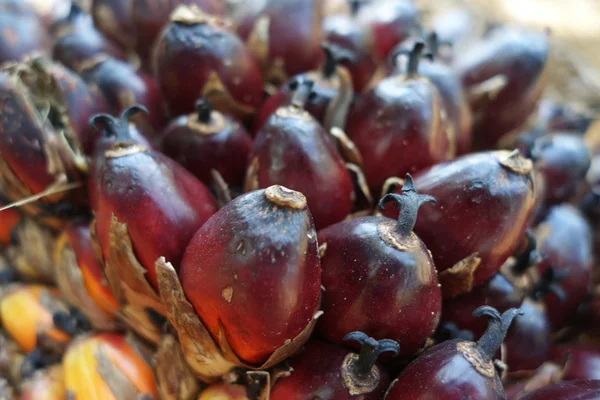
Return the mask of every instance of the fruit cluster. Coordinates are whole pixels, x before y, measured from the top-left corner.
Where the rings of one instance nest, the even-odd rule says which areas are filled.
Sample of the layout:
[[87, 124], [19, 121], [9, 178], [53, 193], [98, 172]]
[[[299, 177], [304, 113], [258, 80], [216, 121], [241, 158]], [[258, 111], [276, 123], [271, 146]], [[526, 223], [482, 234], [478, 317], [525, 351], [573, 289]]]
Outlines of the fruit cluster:
[[536, 399], [600, 399], [600, 288], [595, 262], [600, 235], [600, 142], [591, 111], [542, 97], [548, 71], [549, 33], [491, 24], [481, 36], [466, 29], [469, 14], [443, 13], [427, 22], [412, 0], [139, 0], [49, 1], [47, 8], [23, 0], [0, 0], [0, 275], [0, 399], [44, 399], [287, 400]]

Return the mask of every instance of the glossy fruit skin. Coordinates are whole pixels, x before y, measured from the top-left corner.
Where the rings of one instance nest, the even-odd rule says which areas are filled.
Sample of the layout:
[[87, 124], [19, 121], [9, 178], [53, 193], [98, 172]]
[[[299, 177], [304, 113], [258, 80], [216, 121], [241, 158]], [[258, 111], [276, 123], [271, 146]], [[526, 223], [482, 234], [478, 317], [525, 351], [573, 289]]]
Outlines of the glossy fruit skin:
[[352, 77], [353, 86], [355, 91], [359, 92], [363, 90], [372, 78], [377, 68], [377, 60], [373, 51], [374, 43], [374, 39], [371, 31], [359, 25], [355, 19], [344, 15], [330, 15], [323, 20], [322, 26], [324, 39], [326, 42], [333, 43], [348, 51], [352, 56], [352, 60], [343, 62], [342, 65], [348, 69]]
[[136, 152], [133, 143], [127, 146], [134, 149], [132, 154], [111, 156], [110, 151], [120, 148], [118, 143], [106, 151], [97, 148], [90, 177], [91, 185], [95, 187], [90, 195], [94, 194], [98, 199], [92, 203], [96, 219], [96, 233], [104, 258], [108, 257], [110, 246], [109, 236], [111, 219], [113, 215], [122, 223], [127, 224], [134, 250], [141, 265], [146, 268], [149, 281], [157, 288], [155, 261], [162, 256], [177, 269], [182, 259], [185, 248], [197, 230], [216, 210], [214, 198], [208, 189], [190, 173], [171, 159], [157, 152], [143, 148]]
[[567, 201], [575, 195], [579, 184], [586, 176], [591, 164], [590, 155], [587, 147], [581, 136], [574, 133], [555, 133], [544, 138], [538, 139], [537, 143], [544, 141], [538, 146], [534, 147], [532, 156], [534, 157], [536, 164], [536, 169], [541, 172], [546, 182], [544, 199], [547, 204], [556, 204]]
[[268, 120], [257, 134], [250, 156], [251, 163], [258, 159], [257, 184], [262, 189], [274, 184], [279, 184], [301, 192], [307, 197], [316, 228], [320, 229], [340, 221], [352, 212], [354, 201], [354, 189], [350, 175], [336, 149], [323, 128], [309, 113], [302, 108], [293, 105], [286, 107], [280, 107]]
[[590, 379], [600, 380], [600, 352], [595, 348], [585, 345], [569, 344], [555, 345], [550, 352], [550, 359], [562, 365], [566, 362], [562, 379], [565, 380]]
[[[101, 333], [93, 335], [81, 337], [72, 344], [67, 350], [62, 361], [65, 385], [68, 393], [72, 394], [74, 398], [116, 400], [122, 393], [115, 392], [119, 390], [133, 396], [150, 396], [157, 398], [156, 383], [152, 369], [122, 334]], [[110, 381], [102, 372], [115, 375], [121, 378], [115, 388], [115, 381]], [[98, 359], [100, 354], [104, 356], [103, 360]]]
[[285, 190], [304, 202], [290, 205], [272, 201], [271, 193], [276, 186], [265, 190], [254, 191], [238, 197], [222, 208], [200, 228], [186, 249], [179, 275], [184, 292], [213, 337], [218, 337], [222, 328], [232, 349], [240, 359], [248, 363], [259, 364], [263, 362], [289, 339], [295, 338], [306, 328], [317, 310], [320, 295], [321, 271], [317, 248], [317, 236], [304, 197], [299, 193]]
[[315, 69], [322, 63], [322, 52], [320, 46], [322, 38], [321, 24], [322, 16], [322, 2], [317, 0], [267, 0], [260, 6], [256, 7], [240, 19], [237, 24], [236, 31], [245, 40], [261, 66], [265, 81], [273, 84], [279, 85], [290, 77], [308, 71]]
[[[481, 261], [474, 274], [473, 286], [480, 285], [492, 276], [515, 250], [529, 223], [534, 207], [534, 190], [531, 174], [531, 166], [529, 161], [507, 151], [475, 153], [463, 156], [452, 161], [436, 165], [414, 176], [415, 186], [419, 193], [431, 195], [437, 199], [436, 206], [425, 205], [415, 226], [415, 232], [431, 252], [438, 272], [445, 271], [476, 252]], [[396, 214], [386, 210], [383, 215], [392, 216]]]
[[32, 9], [19, 1], [5, 1], [0, 6], [0, 63], [11, 61], [21, 61], [28, 54], [46, 49], [48, 45], [48, 34], [41, 21]]
[[[471, 148], [472, 134], [471, 130], [472, 120], [471, 111], [465, 94], [458, 76], [450, 67], [442, 63], [438, 57], [433, 61], [426, 59], [422, 60], [419, 64], [418, 73], [431, 81], [438, 91], [442, 99], [445, 111], [454, 129], [454, 135], [456, 139], [457, 154], [461, 155], [469, 152]], [[395, 67], [392, 74], [406, 73], [406, 57], [396, 56], [394, 61]], [[399, 46], [405, 46], [402, 42]]]
[[94, 24], [98, 30], [102, 32], [106, 37], [118, 44], [124, 49], [131, 50], [135, 43], [135, 31], [129, 9], [134, 1], [131, 0], [94, 0], [91, 12], [94, 20]]
[[169, 124], [163, 133], [161, 141], [161, 149], [166, 155], [171, 157], [204, 183], [209, 186], [215, 182], [211, 173], [211, 169], [218, 171], [226, 182], [233, 187], [240, 187], [244, 181], [248, 160], [248, 156], [252, 147], [252, 138], [238, 121], [229, 116], [213, 111], [211, 119], [207, 124], [199, 121], [196, 113], [178, 117]]
[[[135, 68], [130, 64], [115, 58], [107, 56], [100, 56], [83, 66], [79, 71], [81, 75], [89, 84], [97, 86], [105, 97], [110, 107], [111, 114], [119, 114], [128, 107], [138, 104], [145, 106], [149, 112], [149, 116], [140, 116], [133, 119], [145, 135], [151, 137], [162, 130], [166, 121], [162, 99], [156, 80], [149, 74]], [[147, 126], [148, 122], [152, 126]]]
[[289, 362], [293, 370], [291, 376], [279, 379], [271, 391], [271, 400], [310, 400], [314, 399], [331, 400], [353, 400], [359, 398], [363, 400], [377, 400], [382, 398], [391, 380], [386, 370], [380, 364], [375, 364], [380, 373], [380, 381], [376, 389], [369, 393], [365, 393], [359, 396], [351, 395], [344, 383], [340, 368], [349, 352], [347, 349], [317, 340], [311, 340], [299, 354], [291, 358]]
[[356, 16], [360, 24], [372, 30], [375, 40], [375, 53], [379, 59], [384, 59], [393, 47], [408, 37], [418, 26], [419, 11], [413, 2], [404, 0], [400, 1], [396, 0], [379, 0], [381, 1], [370, 2], [360, 7]]
[[454, 66], [468, 93], [477, 85], [493, 77], [504, 77], [507, 84], [492, 97], [483, 100], [472, 97], [471, 105], [474, 117], [473, 135], [475, 148], [490, 148], [506, 134], [522, 125], [534, 109], [545, 84], [543, 74], [547, 63], [549, 46], [545, 33], [523, 31], [510, 27], [500, 27], [488, 33], [478, 45], [472, 46], [459, 57]]
[[363, 170], [372, 193], [380, 193], [384, 181], [391, 176], [403, 176], [408, 172], [413, 173], [440, 162], [453, 158], [455, 154], [455, 138], [451, 136], [451, 124], [441, 115], [444, 105], [439, 93], [433, 84], [427, 79], [419, 77], [412, 78], [404, 75], [385, 78], [372, 89], [360, 96], [348, 116], [347, 133], [361, 152], [364, 163]]
[[465, 329], [470, 331], [474, 337], [478, 337], [482, 335], [486, 328], [486, 322], [482, 319], [472, 317], [474, 310], [481, 305], [488, 305], [493, 307], [502, 312], [514, 307], [518, 307], [523, 301], [525, 296], [524, 292], [518, 289], [501, 273], [496, 273], [493, 277], [481, 285], [476, 287], [470, 292], [451, 299], [445, 299], [443, 303], [441, 322], [441, 327], [445, 323], [453, 323], [460, 329]]
[[492, 366], [492, 376], [485, 376], [479, 371], [473, 365], [457, 347], [462, 346], [475, 346], [475, 343], [456, 339], [443, 342], [427, 351], [409, 365], [391, 385], [384, 400], [404, 400], [433, 399], [498, 400], [505, 399], [501, 381]]
[[135, 36], [135, 47], [136, 53], [140, 56], [143, 66], [150, 70], [153, 48], [164, 26], [168, 24], [169, 20], [169, 16], [176, 7], [183, 4], [197, 7], [204, 12], [215, 15], [222, 15], [224, 11], [223, 7], [223, 3], [218, 0], [129, 0], [130, 14], [129, 13]]
[[[229, 30], [227, 25], [223, 20], [200, 13], [191, 21], [177, 20], [167, 25], [158, 39], [154, 62], [155, 74], [165, 101], [172, 115], [186, 114], [193, 111], [196, 99], [200, 95], [208, 98], [216, 109], [223, 112], [229, 112], [241, 118], [247, 118], [259, 107], [263, 97], [263, 83], [261, 73], [253, 56], [239, 37]], [[218, 100], [215, 96], [232, 98]]]
[[60, 21], [53, 26], [52, 33], [56, 37], [52, 49], [52, 57], [72, 70], [77, 71], [83, 63], [96, 56], [102, 54], [106, 54], [123, 59], [127, 56], [121, 48], [104, 37], [101, 32], [96, 29], [92, 17], [81, 9], [76, 5], [72, 5], [70, 13], [65, 19]]
[[555, 400], [567, 400], [571, 399], [584, 400], [597, 400], [600, 396], [600, 381], [596, 380], [575, 380], [569, 381], [559, 382], [549, 386], [545, 387], [525, 396], [520, 398], [519, 400], [546, 400], [550, 399]]
[[561, 302], [555, 294], [548, 294], [544, 299], [547, 309], [553, 311], [548, 314], [553, 330], [561, 329], [569, 317], [571, 317], [590, 291], [592, 267], [593, 263], [592, 248], [592, 232], [589, 224], [578, 209], [568, 204], [563, 204], [550, 209], [548, 216], [539, 226], [536, 233], [539, 252], [546, 258], [538, 265], [538, 269], [541, 274], [551, 265], [557, 272], [566, 271], [567, 275], [561, 280], [560, 285], [566, 295], [566, 299]]
[[417, 351], [433, 333], [440, 318], [441, 306], [441, 294], [433, 261], [423, 243], [413, 233], [408, 240], [396, 239], [407, 244], [403, 249], [397, 248], [384, 239], [386, 229], [395, 229], [396, 221], [381, 217], [363, 217], [338, 223], [320, 231], [318, 237], [319, 244], [326, 244], [325, 254], [321, 259], [323, 272], [322, 279], [325, 290], [322, 306], [324, 314], [319, 320], [317, 329], [324, 338], [334, 343], [342, 344], [344, 336], [349, 332], [359, 330], [376, 339], [389, 338], [400, 342], [400, 355], [410, 355]]

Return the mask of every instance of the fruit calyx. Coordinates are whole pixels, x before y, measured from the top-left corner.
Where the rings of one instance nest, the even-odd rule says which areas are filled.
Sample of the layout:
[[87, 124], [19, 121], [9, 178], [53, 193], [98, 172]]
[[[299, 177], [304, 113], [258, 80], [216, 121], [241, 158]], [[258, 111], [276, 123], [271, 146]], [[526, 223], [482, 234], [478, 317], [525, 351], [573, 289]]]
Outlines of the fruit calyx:
[[351, 395], [356, 395], [371, 392], [378, 384], [380, 379], [380, 375], [379, 371], [375, 365], [380, 354], [386, 352], [390, 352], [396, 355], [399, 353], [400, 347], [396, 341], [388, 339], [377, 340], [359, 331], [348, 333], [344, 338], [344, 342], [351, 340], [359, 342], [361, 346], [359, 354], [353, 353], [349, 353], [345, 358], [341, 370], [344, 383]]
[[196, 4], [189, 5], [181, 4], [170, 14], [170, 21], [174, 23], [178, 23], [186, 25], [205, 24], [209, 24], [215, 26], [229, 26], [221, 18], [205, 13]]
[[267, 200], [277, 206], [283, 207], [287, 207], [293, 209], [300, 210], [305, 208], [307, 204], [306, 197], [300, 192], [289, 189], [283, 186], [278, 185], [274, 185], [265, 189], [264, 193]]
[[290, 83], [289, 86], [290, 90], [294, 91], [288, 106], [281, 107], [277, 109], [276, 114], [277, 115], [284, 118], [295, 118], [307, 120], [311, 120], [312, 118], [310, 114], [304, 108], [306, 103], [314, 98], [316, 95], [312, 90], [314, 83], [313, 79], [303, 78], [297, 78]]
[[396, 224], [398, 233], [402, 236], [408, 236], [412, 231], [416, 223], [418, 211], [421, 205], [428, 202], [434, 203], [436, 201], [434, 197], [427, 195], [419, 195], [414, 187], [414, 183], [411, 175], [407, 173], [404, 185], [402, 187], [402, 194], [390, 193], [383, 196], [379, 203], [379, 208], [383, 210], [387, 202], [393, 202], [399, 209], [399, 213], [398, 220]]
[[225, 128], [226, 122], [222, 114], [213, 110], [210, 101], [205, 98], [200, 98], [196, 101], [195, 108], [195, 116], [191, 116], [188, 122], [189, 126], [196, 132], [203, 135], [211, 135], [219, 132]]
[[489, 317], [487, 329], [477, 342], [476, 347], [480, 353], [484, 355], [490, 360], [494, 359], [494, 357], [501, 345], [514, 318], [518, 315], [523, 315], [523, 312], [517, 308], [512, 308], [501, 314], [494, 308], [489, 306], [482, 306], [473, 311], [473, 317], [477, 318], [484, 315]]
[[108, 114], [103, 113], [94, 115], [89, 122], [92, 127], [100, 132], [99, 123], [102, 127], [102, 135], [108, 138], [113, 137], [117, 140], [106, 153], [106, 157], [118, 157], [139, 152], [146, 151], [145, 147], [134, 143], [129, 128], [129, 119], [139, 112], [148, 114], [148, 110], [144, 107], [140, 105], [134, 105], [124, 110], [118, 119]]
[[354, 57], [350, 52], [344, 49], [339, 46], [332, 43], [325, 42], [320, 45], [325, 54], [325, 60], [323, 65], [322, 74], [325, 79], [329, 79], [333, 77], [336, 73], [337, 68], [340, 63], [347, 61], [353, 61]]

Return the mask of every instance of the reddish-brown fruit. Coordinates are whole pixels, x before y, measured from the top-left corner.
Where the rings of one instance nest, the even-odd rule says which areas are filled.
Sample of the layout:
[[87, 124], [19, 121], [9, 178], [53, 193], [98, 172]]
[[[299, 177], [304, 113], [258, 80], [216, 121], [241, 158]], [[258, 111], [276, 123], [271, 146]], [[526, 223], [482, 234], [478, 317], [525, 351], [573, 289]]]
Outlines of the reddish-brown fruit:
[[351, 177], [335, 147], [322, 126], [303, 108], [310, 95], [313, 81], [305, 80], [300, 82], [289, 106], [278, 108], [257, 134], [250, 157], [250, 165], [246, 185], [248, 189], [265, 188], [274, 184], [279, 184], [301, 192], [306, 196], [317, 230], [342, 220], [352, 211], [354, 203], [354, 190]]
[[97, 198], [93, 208], [96, 218], [96, 233], [104, 258], [108, 256], [111, 245], [110, 238], [111, 219], [115, 218], [121, 223], [126, 224], [136, 254], [141, 265], [146, 268], [149, 281], [157, 288], [155, 262], [162, 255], [177, 268], [183, 256], [185, 248], [196, 231], [217, 209], [212, 195], [204, 185], [177, 163], [165, 156], [133, 142], [129, 136], [128, 117], [141, 110], [138, 105], [125, 110], [119, 121], [105, 113], [95, 116], [91, 122], [104, 124], [104, 135], [114, 135], [118, 140], [107, 149], [97, 148], [90, 178], [96, 188], [92, 191]]
[[14, 1], [3, 1], [0, 5], [0, 64], [6, 62], [12, 61], [14, 62], [23, 60], [26, 55], [36, 52], [43, 51], [48, 48], [49, 35], [41, 21], [32, 9], [22, 1]]
[[270, 400], [297, 400], [320, 399], [353, 400], [358, 398], [364, 400], [377, 400], [381, 399], [390, 383], [390, 378], [386, 370], [380, 365], [376, 363], [379, 355], [385, 352], [398, 353], [398, 344], [391, 340], [385, 340], [377, 341], [361, 332], [353, 332], [347, 335], [347, 340], [358, 341], [362, 347], [359, 354], [353, 353], [341, 347], [314, 340], [308, 343], [300, 353], [289, 361], [292, 371], [291, 376], [279, 379], [271, 391]]
[[250, 50], [255, 56], [262, 68], [265, 81], [278, 86], [289, 78], [298, 74], [315, 69], [320, 65], [322, 52], [319, 47], [322, 39], [321, 25], [322, 15], [322, 2], [318, 0], [265, 0], [260, 7], [256, 7], [237, 21], [237, 33], [246, 40]]
[[162, 130], [166, 122], [162, 98], [156, 81], [151, 75], [140, 70], [136, 70], [133, 66], [125, 62], [106, 55], [99, 55], [80, 66], [79, 73], [89, 84], [97, 86], [105, 96], [113, 114], [119, 114], [129, 107], [140, 104], [147, 108], [150, 116], [141, 116], [133, 119], [141, 131], [148, 137], [153, 137]]
[[473, 136], [475, 148], [490, 148], [505, 135], [521, 126], [533, 111], [545, 85], [545, 71], [547, 63], [549, 46], [547, 35], [543, 33], [524, 31], [510, 27], [502, 27], [492, 30], [477, 46], [471, 46], [465, 53], [458, 57], [454, 67], [461, 78], [470, 101], [474, 117]]
[[378, 1], [368, 2], [359, 8], [356, 17], [360, 24], [372, 30], [375, 40], [375, 50], [376, 54], [379, 59], [384, 59], [394, 46], [410, 36], [410, 34], [419, 28], [419, 13], [417, 7], [412, 0], [380, 0]]
[[[200, 228], [186, 249], [179, 274], [184, 292], [213, 338], [225, 338], [236, 355], [245, 363], [260, 364], [268, 359], [275, 351], [299, 336], [312, 321], [318, 307], [321, 283], [321, 271], [317, 248], [317, 237], [305, 197], [301, 193], [279, 186], [272, 186], [266, 189], [250, 192], [235, 199], [222, 208]], [[306, 335], [299, 340], [305, 341], [309, 339]]]
[[372, 192], [379, 193], [386, 179], [391, 176], [402, 176], [407, 173], [413, 173], [437, 163], [454, 158], [456, 150], [456, 140], [453, 134], [453, 126], [447, 119], [442, 98], [432, 82], [426, 78], [419, 75], [417, 71], [424, 44], [419, 41], [411, 52], [407, 73], [387, 78], [379, 82], [375, 87], [359, 97], [357, 103], [351, 110], [347, 124], [347, 132], [363, 156], [365, 176]]
[[248, 390], [245, 386], [240, 385], [225, 383], [219, 383], [210, 386], [201, 392], [197, 400], [253, 400], [253, 398], [248, 396]]
[[561, 329], [569, 318], [573, 316], [578, 307], [590, 292], [591, 287], [593, 261], [592, 242], [592, 233], [590, 225], [581, 213], [574, 207], [568, 204], [563, 204], [550, 209], [548, 216], [536, 229], [536, 235], [539, 251], [544, 257], [542, 262], [538, 264], [538, 270], [541, 275], [551, 266], [557, 273], [567, 275], [560, 281], [560, 286], [564, 292], [565, 298], [561, 299], [555, 294], [549, 294], [544, 297], [551, 323], [553, 330]]
[[[415, 187], [420, 193], [434, 196], [437, 201], [436, 207], [425, 205], [415, 226], [415, 232], [432, 253], [436, 268], [440, 273], [440, 281], [445, 295], [450, 297], [470, 291], [473, 287], [483, 283], [493, 275], [515, 250], [527, 227], [534, 208], [534, 187], [531, 161], [520, 156], [518, 152], [498, 151], [470, 154], [446, 163], [437, 165], [415, 176]], [[387, 216], [396, 216], [388, 211]]]
[[[0, 245], [7, 246], [11, 244], [13, 234], [15, 229], [18, 225], [22, 219], [20, 212], [15, 208], [11, 208], [0, 212]], [[0, 207], [4, 206], [8, 204], [8, 200], [2, 200], [0, 203]]]
[[359, 330], [376, 339], [390, 338], [401, 343], [401, 354], [407, 356], [416, 352], [435, 331], [441, 314], [441, 294], [433, 261], [426, 247], [412, 231], [418, 209], [423, 202], [434, 201], [431, 197], [418, 195], [412, 185], [412, 179], [407, 174], [407, 182], [403, 188], [402, 195], [388, 194], [380, 201], [382, 205], [389, 201], [396, 202], [402, 213], [399, 221], [378, 217], [366, 217], [340, 222], [319, 232], [318, 240], [322, 248], [321, 260], [323, 272], [322, 279], [325, 290], [322, 308], [324, 312], [318, 323], [318, 332], [328, 340], [341, 345], [347, 332]]
[[549, 359], [564, 366], [563, 375], [562, 380], [589, 379], [600, 379], [600, 351], [596, 348], [590, 346], [573, 344], [556, 345], [551, 351]]
[[545, 387], [527, 395], [518, 399], [520, 400], [575, 400], [596, 400], [600, 398], [600, 380], [574, 380], [572, 381], [559, 382], [549, 386]]
[[214, 110], [206, 99], [201, 99], [196, 102], [196, 112], [185, 116], [181, 116], [171, 122], [163, 133], [161, 140], [161, 150], [178, 162], [199, 179], [208, 185], [214, 184], [213, 170], [218, 171], [227, 184], [237, 187], [243, 184], [248, 161], [248, 156], [252, 147], [252, 139], [241, 124], [231, 117]]
[[[418, 73], [432, 82], [437, 89], [443, 101], [448, 118], [453, 127], [456, 140], [457, 154], [465, 154], [470, 151], [472, 138], [471, 133], [472, 117], [469, 105], [458, 75], [448, 66], [439, 61], [439, 50], [440, 44], [436, 33], [431, 33], [428, 38], [428, 56], [418, 64]], [[406, 40], [396, 47], [388, 58], [388, 70], [394, 74], [406, 74], [409, 64], [407, 54], [407, 43], [412, 40]]]
[[508, 400], [517, 400], [530, 393], [560, 381], [562, 378], [562, 366], [551, 362], [546, 362], [534, 371], [523, 372], [517, 376], [517, 380], [511, 379], [509, 383], [505, 383], [505, 393]]
[[52, 50], [52, 55], [54, 59], [71, 69], [77, 71], [84, 62], [100, 54], [108, 54], [120, 58], [126, 58], [123, 50], [103, 36], [101, 32], [96, 29], [92, 17], [80, 8], [77, 3], [73, 2], [69, 14], [62, 20], [57, 22], [52, 29], [55, 39]]
[[457, 400], [461, 399], [480, 400], [502, 400], [506, 399], [503, 387], [493, 362], [494, 357], [501, 344], [514, 317], [519, 314], [519, 310], [511, 309], [500, 315], [494, 308], [483, 306], [475, 310], [474, 317], [485, 315], [490, 318], [488, 328], [484, 334], [477, 343], [463, 340], [452, 340], [446, 341], [430, 349], [410, 364], [391, 385], [384, 400], [407, 400], [436, 399]]
[[310, 79], [313, 83], [312, 92], [304, 107], [308, 112], [328, 130], [335, 125], [343, 130], [354, 94], [352, 87], [352, 80], [347, 69], [341, 66], [341, 62], [352, 56], [348, 52], [336, 45], [326, 43], [322, 45], [325, 55], [325, 61], [320, 69], [297, 75], [288, 82], [282, 85], [279, 90], [265, 101], [253, 123], [254, 131], [260, 130], [272, 114], [280, 107], [289, 105], [295, 91], [302, 80]]
[[154, 63], [155, 73], [162, 93], [171, 113], [176, 116], [193, 111], [195, 101], [199, 95], [208, 99], [215, 109], [246, 119], [255, 113], [263, 98], [263, 83], [261, 73], [253, 56], [245, 45], [229, 28], [228, 23], [217, 17], [202, 13], [196, 8], [180, 6], [170, 15], [171, 22], [166, 26], [157, 42]]
[[129, 51], [134, 47], [136, 34], [130, 14], [130, 7], [132, 7], [133, 0], [94, 0], [92, 6], [91, 12], [93, 17], [95, 26], [108, 38], [118, 44], [123, 48]]
[[219, 15], [223, 15], [223, 2], [219, 0], [129, 0], [130, 19], [135, 33], [135, 49], [142, 61], [142, 65], [150, 69], [151, 65], [152, 53], [157, 40], [163, 27], [169, 23], [169, 15], [180, 5], [194, 6], [209, 14]]

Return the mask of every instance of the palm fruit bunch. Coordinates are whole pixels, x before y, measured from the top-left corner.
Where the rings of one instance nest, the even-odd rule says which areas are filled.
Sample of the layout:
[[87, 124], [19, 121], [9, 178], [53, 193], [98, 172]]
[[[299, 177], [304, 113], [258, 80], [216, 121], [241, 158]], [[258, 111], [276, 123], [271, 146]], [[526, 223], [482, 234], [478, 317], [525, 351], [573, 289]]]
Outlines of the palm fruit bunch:
[[600, 399], [600, 279], [595, 263], [600, 241], [600, 125], [595, 119], [599, 105], [547, 98], [551, 33], [500, 23], [481, 23], [469, 9], [422, 8], [417, 0], [0, 0], [0, 333], [0, 399], [276, 400], [549, 399]]

